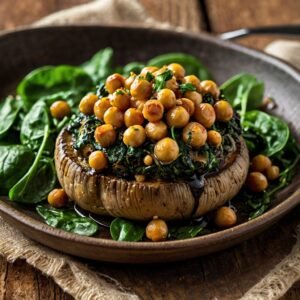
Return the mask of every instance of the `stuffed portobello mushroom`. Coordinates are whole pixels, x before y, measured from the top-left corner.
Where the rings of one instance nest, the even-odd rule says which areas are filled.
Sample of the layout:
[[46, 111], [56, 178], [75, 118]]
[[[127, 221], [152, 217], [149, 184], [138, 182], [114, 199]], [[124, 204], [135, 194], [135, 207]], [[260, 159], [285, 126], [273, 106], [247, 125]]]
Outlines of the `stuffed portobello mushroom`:
[[202, 81], [194, 75], [186, 73], [181, 65], [174, 63], [160, 68], [150, 66], [143, 68], [140, 74], [131, 73], [128, 79], [116, 73], [108, 77], [104, 85], [98, 88], [97, 94], [88, 94], [81, 101], [79, 106], [80, 114], [73, 118], [70, 124], [62, 130], [57, 139], [55, 153], [55, 163], [59, 181], [69, 198], [82, 208], [93, 213], [136, 220], [150, 220], [156, 216], [165, 220], [175, 220], [199, 217], [221, 206], [237, 194], [246, 180], [249, 164], [248, 150], [242, 137], [239, 117], [221, 93], [215, 82], [208, 80]]

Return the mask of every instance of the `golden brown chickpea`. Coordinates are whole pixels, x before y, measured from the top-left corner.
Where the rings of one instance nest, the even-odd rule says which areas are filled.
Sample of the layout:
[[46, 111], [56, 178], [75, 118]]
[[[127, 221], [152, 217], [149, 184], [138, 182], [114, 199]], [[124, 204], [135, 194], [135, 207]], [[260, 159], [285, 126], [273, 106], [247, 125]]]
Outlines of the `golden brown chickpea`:
[[134, 125], [129, 127], [125, 130], [125, 131], [123, 135], [123, 141], [127, 146], [138, 147], [142, 145], [145, 142], [146, 138], [146, 133], [144, 128], [140, 125]]
[[215, 111], [212, 105], [207, 103], [201, 103], [200, 105], [196, 105], [194, 115], [193, 115], [195, 120], [200, 123], [206, 128], [210, 128], [214, 123], [216, 119], [216, 116]]
[[92, 115], [94, 111], [94, 106], [98, 99], [99, 99], [98, 96], [92, 93], [90, 93], [85, 96], [84, 96], [80, 102], [79, 107], [80, 112], [81, 112], [86, 115]]
[[116, 107], [111, 107], [104, 113], [104, 117], [103, 118], [105, 123], [113, 125], [115, 127], [119, 128], [123, 126], [124, 122], [124, 116], [121, 110], [120, 110]]
[[166, 137], [156, 143], [154, 150], [154, 153], [158, 160], [164, 163], [170, 163], [178, 158], [179, 154], [179, 147], [176, 141], [168, 137]]
[[251, 170], [258, 172], [262, 172], [266, 171], [270, 166], [271, 168], [272, 163], [270, 159], [267, 156], [260, 154], [253, 157], [251, 163]]
[[167, 123], [169, 127], [181, 128], [187, 125], [189, 121], [190, 117], [189, 113], [187, 111], [184, 107], [180, 106], [176, 106], [168, 111], [166, 115], [166, 117]]
[[200, 80], [197, 76], [193, 75], [187, 75], [189, 76], [185, 76], [183, 80], [183, 83], [189, 83], [195, 86], [197, 91], [197, 92], [201, 92]]
[[151, 221], [150, 221], [147, 226], [146, 229], [146, 234], [147, 238], [153, 241], [153, 242], [157, 242], [162, 241], [167, 239], [168, 233], [168, 227], [165, 221], [161, 219], [155, 219]]
[[219, 99], [218, 98], [220, 94], [220, 91], [217, 85], [214, 81], [210, 80], [205, 80], [200, 83], [200, 90], [202, 94], [211, 94], [215, 99]]
[[165, 110], [167, 110], [175, 106], [176, 106], [176, 98], [175, 93], [171, 90], [166, 88], [161, 90], [160, 90], [157, 95], [157, 100], [163, 105]]
[[193, 148], [198, 149], [204, 145], [206, 141], [207, 137], [207, 132], [206, 130], [200, 123], [196, 122], [190, 122], [189, 124], [184, 127], [182, 134], [183, 141], [187, 144], [191, 145]]
[[122, 89], [118, 89], [111, 95], [110, 100], [111, 105], [118, 108], [122, 111], [125, 111], [130, 105], [130, 95], [127, 93]]
[[228, 228], [234, 226], [237, 222], [237, 216], [234, 210], [229, 207], [227, 207], [223, 206], [225, 207], [220, 207], [216, 212], [214, 218], [214, 222], [217, 227], [222, 228]]
[[95, 131], [94, 136], [96, 142], [101, 146], [105, 148], [110, 146], [114, 144], [115, 143], [117, 138], [117, 134], [115, 130], [111, 124], [103, 124], [105, 125], [98, 126]]
[[173, 76], [171, 79], [167, 80], [165, 84], [165, 88], [172, 90], [174, 92], [176, 92], [177, 91], [179, 86], [177, 82], [175, 77]]
[[143, 107], [143, 114], [144, 118], [148, 120], [150, 122], [156, 122], [162, 119], [164, 111], [164, 107], [163, 106], [159, 101], [155, 100], [150, 100], [146, 102]]
[[52, 207], [59, 208], [65, 207], [68, 203], [68, 196], [64, 190], [65, 189], [53, 189], [48, 195], [48, 202]]
[[144, 76], [144, 77], [146, 76], [148, 72], [152, 74], [157, 71], [159, 70], [159, 68], [155, 66], [147, 66], [143, 68], [140, 73], [140, 76]]
[[124, 87], [125, 81], [123, 76], [117, 73], [111, 75], [106, 79], [105, 88], [108, 92], [110, 94], [114, 93], [114, 91], [120, 88]]
[[124, 87], [129, 90], [130, 90], [130, 88], [134, 80], [136, 79], [137, 75], [132, 72], [130, 76], [129, 77], [125, 79], [124, 83]]
[[152, 84], [146, 80], [141, 77], [137, 77], [133, 82], [131, 85], [130, 90], [130, 94], [135, 98], [141, 100], [145, 100], [149, 99], [152, 93]]
[[279, 177], [280, 173], [280, 170], [278, 166], [271, 166], [267, 168], [265, 172], [266, 172], [267, 179], [271, 181], [275, 180]]
[[89, 145], [85, 145], [81, 151], [81, 152], [83, 156], [83, 157], [88, 158], [90, 154], [94, 151], [94, 149], [92, 145], [88, 144]]
[[108, 97], [104, 97], [95, 102], [94, 109], [94, 113], [95, 115], [98, 119], [103, 121], [104, 113], [105, 113], [107, 109], [111, 107], [110, 101]]
[[266, 176], [259, 172], [252, 172], [250, 173], [249, 173], [246, 181], [246, 185], [252, 192], [257, 193], [264, 191], [268, 186], [268, 182]]
[[182, 103], [181, 104], [182, 107], [184, 107], [191, 117], [193, 115], [195, 110], [195, 106], [192, 100], [186, 98], [182, 98], [180, 99]]
[[133, 97], [131, 97], [130, 102], [130, 107], [134, 108], [138, 108], [140, 105], [145, 103], [147, 101], [145, 100], [139, 100]]
[[171, 63], [173, 64], [169, 64], [167, 68], [172, 71], [177, 80], [182, 80], [184, 78], [185, 74], [185, 70], [182, 65], [181, 65], [177, 63]]
[[159, 122], [150, 122], [145, 126], [146, 134], [148, 138], [155, 141], [160, 140], [167, 136], [168, 134], [168, 129], [166, 124], [162, 121], [157, 121]]
[[207, 133], [207, 143], [215, 147], [219, 147], [220, 146], [222, 142], [222, 138], [221, 134], [217, 131], [213, 130], [209, 130]]
[[133, 125], [142, 125], [144, 121], [144, 118], [142, 112], [135, 108], [131, 108], [127, 109], [124, 115], [124, 120], [126, 127], [129, 127]]
[[219, 100], [221, 101], [216, 102], [214, 106], [215, 111], [217, 120], [223, 122], [227, 122], [231, 120], [233, 116], [233, 112], [234, 114], [232, 107], [229, 102], [228, 102], [224, 100]]
[[103, 151], [95, 151], [91, 153], [89, 157], [89, 166], [95, 170], [96, 171], [101, 171], [108, 167], [108, 161], [106, 155]]
[[145, 156], [143, 161], [146, 166], [149, 166], [153, 164], [153, 159], [151, 155], [147, 155]]
[[184, 97], [189, 99], [194, 102], [195, 105], [200, 105], [198, 104], [202, 103], [202, 95], [199, 93], [195, 91], [188, 91], [184, 93]]
[[66, 101], [58, 100], [60, 101], [55, 101], [50, 107], [50, 112], [52, 117], [57, 119], [60, 120], [67, 116], [69, 116], [71, 113], [71, 109], [69, 105]]

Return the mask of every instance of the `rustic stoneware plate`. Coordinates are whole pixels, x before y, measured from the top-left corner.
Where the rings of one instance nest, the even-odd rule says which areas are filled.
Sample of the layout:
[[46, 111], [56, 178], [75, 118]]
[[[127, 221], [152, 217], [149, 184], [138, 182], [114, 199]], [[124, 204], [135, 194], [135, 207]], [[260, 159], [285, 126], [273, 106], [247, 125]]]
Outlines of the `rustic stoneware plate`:
[[[169, 52], [176, 52], [180, 51], [192, 54], [200, 58], [213, 74], [217, 82], [221, 83], [231, 76], [240, 72], [250, 72], [266, 82], [266, 95], [274, 97], [279, 104], [274, 113], [282, 117], [289, 122], [299, 143], [300, 117], [300, 76], [298, 72], [282, 62], [264, 54], [230, 43], [221, 41], [208, 36], [147, 29], [109, 27], [95, 26], [90, 27], [78, 26], [21, 30], [0, 36], [0, 97], [12, 92], [20, 78], [30, 71], [40, 66], [52, 64], [80, 64], [101, 48], [109, 46], [115, 49], [115, 60], [117, 64], [123, 64], [133, 60], [144, 61], [158, 54]], [[279, 194], [273, 202], [273, 207], [261, 217], [226, 230], [187, 240], [161, 242], [157, 243], [145, 242], [132, 243], [126, 242], [116, 242], [104, 237], [84, 237], [68, 233], [45, 225], [33, 211], [5, 200], [0, 200], [0, 215], [9, 223], [32, 239], [57, 250], [78, 256], [97, 260], [127, 263], [145, 263], [174, 261], [186, 259], [220, 250], [241, 242], [264, 230], [276, 222], [290, 210], [300, 203], [300, 174], [299, 170], [290, 186]]]

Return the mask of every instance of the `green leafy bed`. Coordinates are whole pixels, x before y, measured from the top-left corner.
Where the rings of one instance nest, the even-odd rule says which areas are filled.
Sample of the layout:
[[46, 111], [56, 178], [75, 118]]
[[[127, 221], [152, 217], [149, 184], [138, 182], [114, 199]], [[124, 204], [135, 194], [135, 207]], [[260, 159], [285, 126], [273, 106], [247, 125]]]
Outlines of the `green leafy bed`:
[[[0, 194], [9, 196], [9, 200], [37, 206], [36, 210], [49, 225], [82, 235], [94, 235], [100, 227], [88, 217], [79, 216], [73, 209], [58, 210], [42, 204], [50, 191], [58, 185], [54, 167], [53, 156], [56, 136], [67, 124], [75, 133], [84, 116], [67, 118], [58, 121], [50, 117], [49, 108], [55, 100], [66, 100], [74, 113], [78, 115], [78, 105], [81, 98], [90, 91], [103, 92], [103, 82], [107, 76], [116, 71], [126, 76], [133, 71], [137, 73], [146, 65], [162, 66], [174, 62], [181, 63], [189, 74], [195, 74], [202, 80], [211, 78], [211, 74], [197, 58], [183, 53], [170, 53], [157, 56], [146, 63], [140, 62], [132, 62], [122, 67], [112, 65], [113, 49], [107, 48], [98, 52], [88, 61], [79, 66], [62, 65], [41, 67], [28, 74], [17, 87], [15, 96], [8, 96], [0, 105]], [[262, 104], [264, 92], [264, 83], [250, 74], [238, 74], [221, 85], [221, 89], [224, 96], [240, 114], [243, 135], [252, 155], [263, 153], [270, 157], [274, 163], [279, 166], [281, 171], [279, 179], [269, 186], [265, 192], [258, 194], [251, 194], [244, 188], [233, 201], [237, 200], [241, 205], [240, 211], [248, 218], [258, 217], [269, 208], [276, 192], [284, 188], [291, 182], [300, 158], [299, 148], [286, 122], [276, 117], [259, 110]], [[149, 175], [160, 173], [160, 177], [172, 180], [178, 179], [179, 173], [188, 179], [197, 169], [203, 173], [215, 170], [218, 164], [196, 165], [189, 158], [184, 144], [180, 144], [181, 159], [167, 168], [143, 167], [138, 173]], [[129, 176], [137, 173], [132, 163], [132, 159], [140, 159], [154, 146], [150, 144], [141, 149], [128, 148], [120, 144], [110, 150], [109, 157], [112, 163], [123, 163], [115, 175], [125, 176], [124, 169]], [[169, 235], [170, 239], [182, 239], [208, 233], [214, 230], [210, 225], [209, 217], [180, 224], [171, 224]], [[113, 239], [120, 240], [137, 241], [143, 239], [145, 226], [130, 221], [117, 218], [112, 221], [110, 231]], [[239, 134], [239, 121], [236, 117], [223, 131]], [[210, 162], [220, 159], [220, 153], [205, 146], [202, 150], [211, 157]], [[79, 136], [78, 132], [78, 147], [93, 142], [89, 133]], [[86, 121], [86, 133], [100, 121], [91, 118]], [[182, 90], [192, 90], [191, 86], [181, 85]], [[170, 135], [176, 139], [176, 130], [171, 130]], [[164, 84], [164, 78], [156, 84]], [[205, 101], [209, 102], [209, 95]]]

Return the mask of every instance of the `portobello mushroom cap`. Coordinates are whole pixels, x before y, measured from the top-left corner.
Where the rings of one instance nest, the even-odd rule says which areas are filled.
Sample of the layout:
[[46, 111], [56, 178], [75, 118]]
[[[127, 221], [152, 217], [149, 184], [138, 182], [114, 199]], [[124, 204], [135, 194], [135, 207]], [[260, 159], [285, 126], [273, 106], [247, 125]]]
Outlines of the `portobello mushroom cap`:
[[59, 135], [56, 142], [55, 157], [55, 162], [58, 178], [61, 185], [69, 197], [77, 203], [81, 208], [94, 213], [104, 215], [110, 215], [116, 217], [122, 217], [135, 220], [150, 220], [154, 216], [158, 216], [166, 220], [175, 220], [192, 218], [201, 216], [221, 206], [236, 195], [241, 188], [246, 178], [249, 165], [249, 157], [246, 145], [242, 137], [235, 153], [231, 154], [225, 166], [218, 173], [205, 177], [204, 184], [200, 197], [197, 200], [193, 195], [190, 186], [184, 182], [144, 182], [130, 181], [110, 176], [98, 174], [89, 168], [87, 164], [73, 147], [72, 135], [65, 129]]

